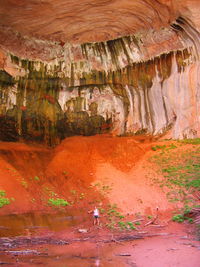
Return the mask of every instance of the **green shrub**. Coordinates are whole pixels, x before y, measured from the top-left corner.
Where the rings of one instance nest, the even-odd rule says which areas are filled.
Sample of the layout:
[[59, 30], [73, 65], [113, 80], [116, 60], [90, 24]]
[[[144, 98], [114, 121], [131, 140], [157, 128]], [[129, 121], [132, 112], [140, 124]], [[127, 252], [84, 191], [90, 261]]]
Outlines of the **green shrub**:
[[10, 203], [10, 202], [9, 198], [3, 197], [7, 194], [6, 193], [4, 190], [0, 190], [0, 208], [6, 205], [9, 205]]
[[193, 223], [195, 221], [191, 218], [187, 218], [187, 220], [189, 223]]
[[183, 214], [186, 215], [190, 213], [192, 209], [193, 208], [187, 205], [185, 205], [183, 209]]
[[191, 187], [198, 188], [200, 189], [200, 179], [195, 179], [197, 180], [193, 180], [187, 183], [186, 182], [186, 187], [189, 188]]
[[172, 218], [172, 221], [181, 223], [184, 222], [184, 215], [182, 214], [176, 214], [178, 215], [174, 215]]
[[7, 195], [6, 194], [4, 190], [0, 190], [0, 197]]
[[173, 144], [170, 144], [169, 147], [169, 149], [173, 149], [177, 148], [177, 146]]
[[165, 149], [166, 147], [166, 145], [161, 146], [159, 145], [155, 145], [157, 146], [153, 146], [150, 148], [154, 151], [157, 151], [159, 149]]
[[125, 216], [124, 216], [120, 214], [115, 216], [121, 219], [125, 218]]
[[141, 225], [141, 222], [137, 221], [139, 222], [135, 222], [135, 225]]
[[123, 230], [127, 229], [127, 226], [125, 222], [121, 221], [118, 222], [119, 227]]
[[192, 218], [185, 216], [182, 214], [176, 214], [178, 215], [174, 215], [172, 218], [173, 221], [181, 223], [185, 221], [186, 219], [189, 223], [193, 223], [194, 220]]
[[64, 206], [62, 207], [67, 206], [71, 204], [67, 201], [63, 199], [55, 198], [57, 199], [51, 198], [48, 200], [48, 204], [52, 206], [59, 206], [57, 207], [62, 206]]
[[105, 209], [101, 208], [99, 209], [101, 214], [105, 213]]
[[107, 213], [109, 215], [117, 213], [116, 212], [116, 210], [114, 209], [109, 209]]
[[10, 200], [7, 198], [2, 198], [1, 196], [0, 201], [0, 208], [4, 206], [5, 205], [6, 205], [10, 204]]
[[36, 181], [40, 181], [40, 178], [37, 176], [35, 176], [34, 179]]
[[133, 224], [132, 222], [126, 222], [126, 223], [129, 227], [131, 230], [135, 230], [136, 228]]
[[23, 180], [22, 182], [21, 180], [21, 185], [27, 189], [28, 187], [28, 183], [27, 182]]
[[150, 148], [154, 151], [160, 150], [159, 149], [168, 151], [168, 150], [177, 148], [177, 146], [173, 144], [168, 145], [170, 146], [163, 145], [159, 145], [153, 146]]

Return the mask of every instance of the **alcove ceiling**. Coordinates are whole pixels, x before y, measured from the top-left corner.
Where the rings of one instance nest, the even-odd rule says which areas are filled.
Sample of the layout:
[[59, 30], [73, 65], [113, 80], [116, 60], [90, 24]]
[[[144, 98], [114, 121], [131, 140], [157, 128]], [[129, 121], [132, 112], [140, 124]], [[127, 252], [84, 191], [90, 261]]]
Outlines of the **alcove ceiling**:
[[23, 36], [32, 37], [41, 40], [45, 40], [58, 41], [62, 43], [68, 42], [73, 43], [97, 42], [110, 40], [129, 35], [134, 34], [139, 31], [151, 29], [152, 28], [157, 29], [168, 26], [177, 18], [181, 16], [190, 21], [196, 28], [200, 27], [200, 4], [199, 0], [112, 0], [31, 0], [0, 0], [0, 32], [7, 32], [11, 30]]

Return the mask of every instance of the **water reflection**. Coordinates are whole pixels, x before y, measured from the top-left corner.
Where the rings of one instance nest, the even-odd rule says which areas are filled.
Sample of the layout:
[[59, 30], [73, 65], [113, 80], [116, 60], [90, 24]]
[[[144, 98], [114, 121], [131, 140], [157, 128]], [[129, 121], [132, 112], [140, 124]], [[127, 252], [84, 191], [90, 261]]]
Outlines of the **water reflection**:
[[77, 216], [73, 214], [67, 214], [63, 212], [59, 212], [61, 213], [52, 214], [30, 213], [23, 214], [19, 214], [15, 215], [15, 214], [0, 216], [0, 237], [5, 237], [5, 236], [9, 237], [23, 235], [30, 235], [43, 230], [56, 231], [61, 231], [69, 227], [76, 225], [81, 222], [81, 216]]
[[95, 262], [95, 267], [99, 267], [100, 265], [100, 259], [96, 259]]

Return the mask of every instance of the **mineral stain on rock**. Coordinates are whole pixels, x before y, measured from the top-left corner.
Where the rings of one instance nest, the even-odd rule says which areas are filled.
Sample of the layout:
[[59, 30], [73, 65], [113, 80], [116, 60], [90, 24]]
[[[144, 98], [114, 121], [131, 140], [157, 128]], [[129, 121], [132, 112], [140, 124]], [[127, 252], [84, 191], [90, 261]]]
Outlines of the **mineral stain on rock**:
[[[24, 71], [25, 75], [13, 77], [3, 70], [0, 75], [1, 85], [1, 123], [2, 127], [1, 140], [14, 141], [21, 139], [32, 141], [43, 142], [51, 146], [58, 144], [64, 137], [75, 135], [92, 135], [110, 132], [115, 135], [132, 135], [142, 133], [154, 135], [164, 134], [172, 127], [171, 136], [177, 138], [198, 136], [198, 122], [194, 122], [189, 113], [185, 108], [185, 104], [191, 106], [191, 111], [195, 113], [198, 111], [198, 98], [194, 98], [194, 84], [184, 82], [192, 80], [197, 83], [195, 79], [199, 71], [198, 65], [192, 47], [158, 56], [145, 62], [133, 63], [121, 68], [107, 72], [94, 70], [87, 73], [80, 68], [71, 63], [71, 67], [68, 71], [65, 61], [56, 64], [27, 60], [11, 55], [10, 58], [11, 62]], [[122, 40], [118, 46], [118, 41], [107, 44], [112, 58], [120, 60], [120, 52], [116, 56], [116, 49], [123, 49]], [[175, 100], [178, 95], [182, 96], [183, 102], [181, 106]], [[89, 48], [87, 44], [82, 51], [84, 56]], [[182, 115], [187, 118], [184, 123], [180, 122]], [[98, 51], [99, 56], [102, 51], [97, 45]], [[5, 137], [7, 130], [10, 134]], [[111, 49], [112, 45], [117, 47]], [[103, 49], [103, 54], [107, 50]], [[113, 66], [117, 65], [113, 61]]]

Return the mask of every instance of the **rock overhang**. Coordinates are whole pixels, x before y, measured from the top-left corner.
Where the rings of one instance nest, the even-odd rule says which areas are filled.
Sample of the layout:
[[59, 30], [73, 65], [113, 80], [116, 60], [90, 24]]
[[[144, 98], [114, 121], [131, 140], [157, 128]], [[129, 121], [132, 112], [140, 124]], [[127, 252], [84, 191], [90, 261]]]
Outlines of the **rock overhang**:
[[[198, 108], [198, 99], [193, 97], [198, 91], [199, 55], [199, 44], [198, 1], [142, 1], [93, 1], [91, 5], [89, 1], [76, 2], [72, 1], [14, 1], [9, 0], [0, 7], [1, 16], [11, 3], [14, 8], [8, 16], [3, 15], [2, 19], [3, 23], [0, 27], [0, 68], [8, 73], [2, 72], [2, 102], [1, 107], [2, 119], [1, 123], [11, 127], [17, 140], [21, 137], [54, 145], [59, 139], [76, 134], [90, 135], [98, 133], [111, 132], [115, 135], [138, 134], [142, 133], [158, 135], [171, 131], [170, 136], [175, 138], [194, 137], [199, 135]], [[50, 15], [44, 11], [50, 9], [55, 11]], [[182, 99], [180, 104], [174, 100], [178, 97]], [[7, 138], [7, 130], [3, 134], [3, 138]], [[12, 17], [11, 13], [17, 11], [17, 15]], [[43, 7], [36, 13], [37, 7]], [[190, 108], [185, 109], [185, 105]]]
[[[12, 28], [23, 36], [33, 37], [37, 39], [46, 40], [75, 43], [79, 43], [106, 41], [133, 34], [141, 30], [154, 28], [155, 29], [168, 25], [177, 17], [177, 5], [178, 1], [130, 0], [93, 0], [95, 1], [85, 0], [80, 1], [74, 0], [34, 0], [30, 1], [22, 0], [19, 1], [11, 0], [1, 1], [0, 10], [1, 25]], [[177, 2], [175, 5], [173, 2]]]

